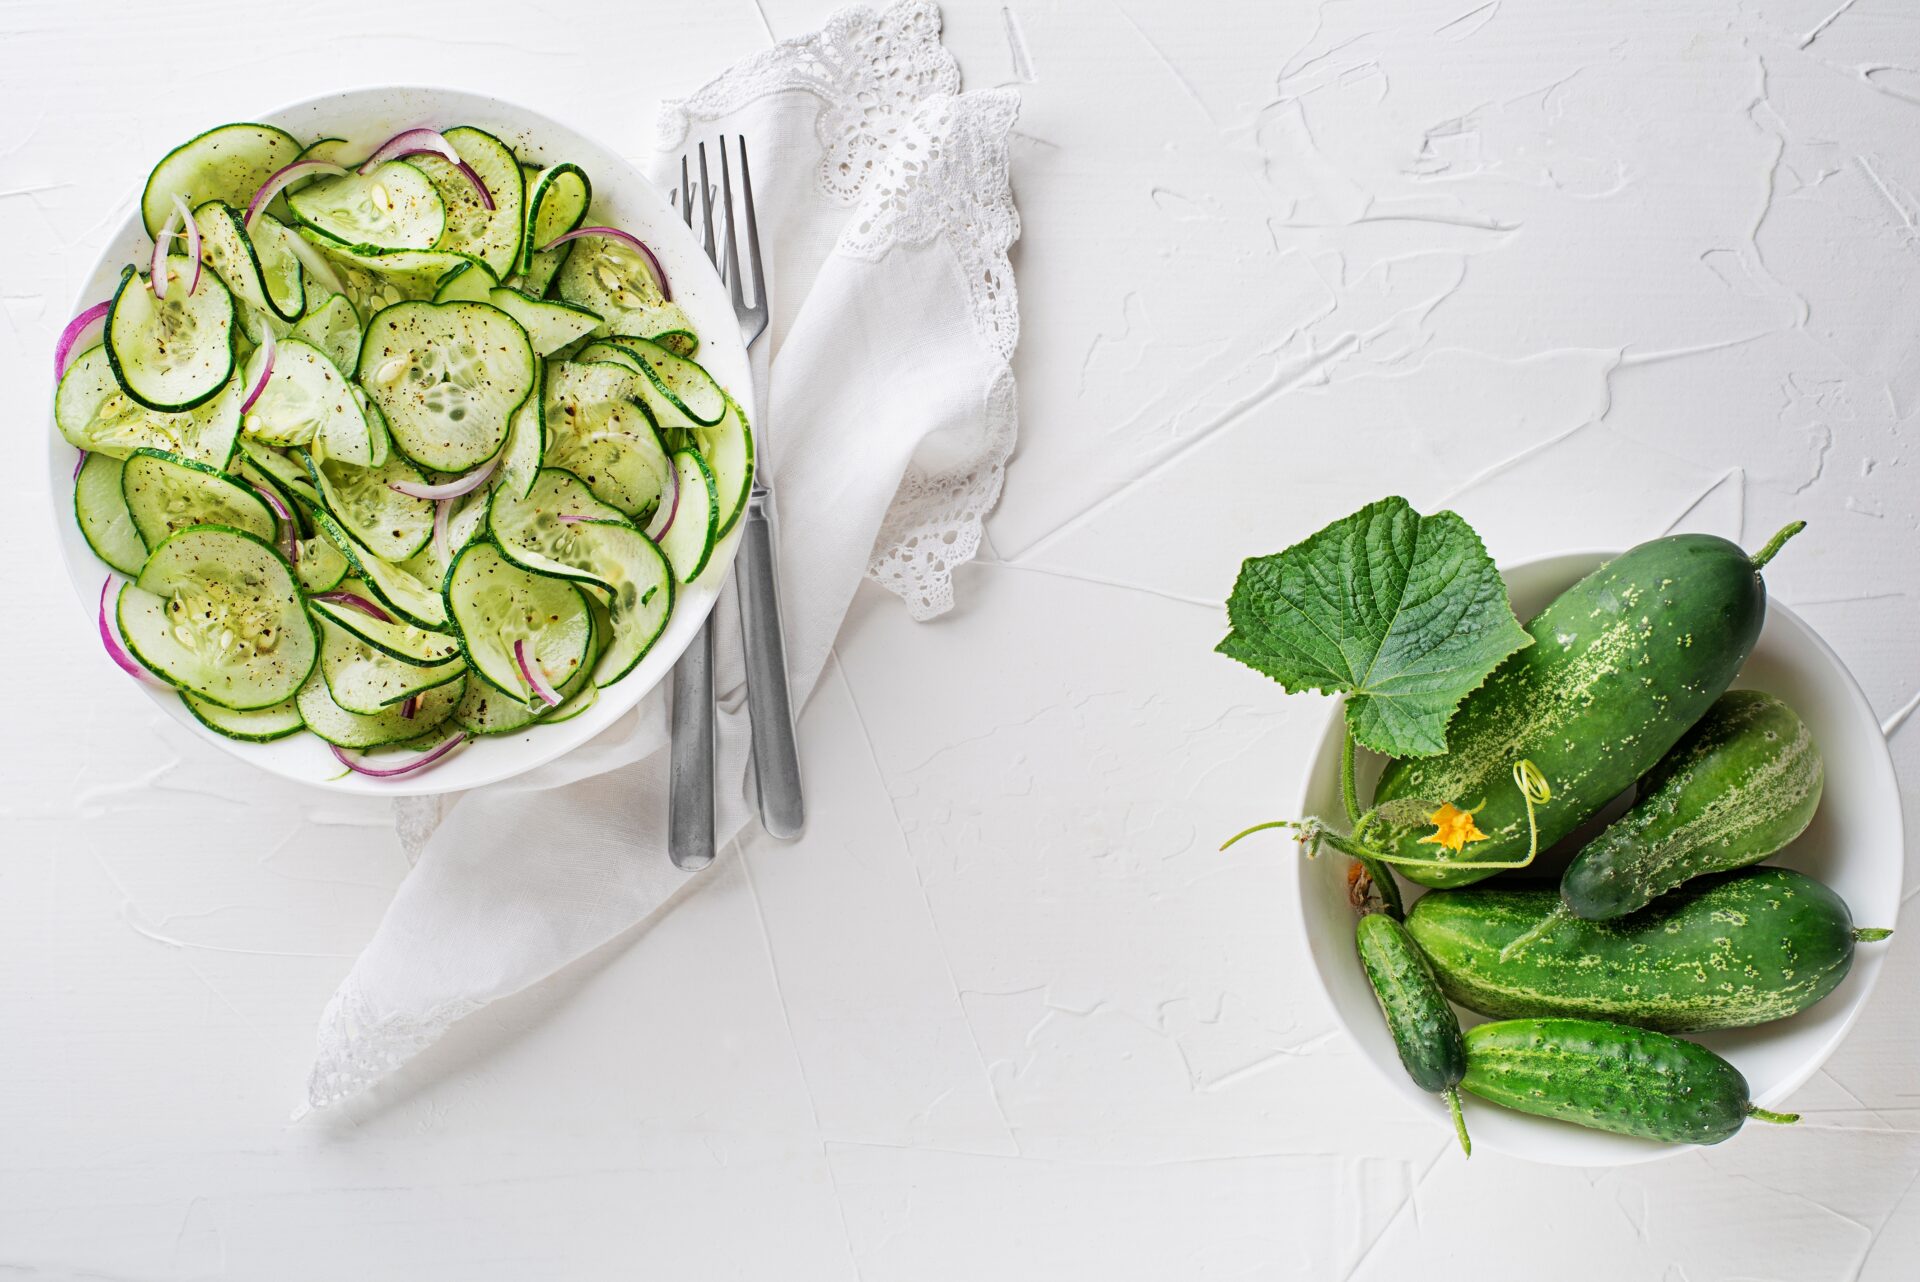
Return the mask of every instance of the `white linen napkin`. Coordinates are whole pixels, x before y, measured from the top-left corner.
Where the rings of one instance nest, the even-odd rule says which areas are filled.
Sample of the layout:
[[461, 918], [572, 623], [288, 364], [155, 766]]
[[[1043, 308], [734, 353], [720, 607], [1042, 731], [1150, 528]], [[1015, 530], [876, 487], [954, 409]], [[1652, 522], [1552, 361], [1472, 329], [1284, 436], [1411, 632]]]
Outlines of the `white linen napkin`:
[[[686, 100], [664, 106], [654, 172], [662, 191], [677, 186], [681, 147], [725, 132], [749, 139], [772, 313], [762, 414], [779, 501], [780, 575], [793, 688], [800, 699], [812, 689], [863, 574], [899, 594], [915, 618], [932, 618], [952, 605], [950, 569], [974, 555], [982, 517], [995, 503], [1016, 427], [1010, 360], [1018, 333], [1015, 294], [1007, 253], [1019, 229], [1008, 181], [1007, 137], [1019, 104], [1012, 90], [960, 94], [958, 68], [941, 42], [937, 7], [911, 0], [881, 12], [842, 10], [821, 30], [747, 59]], [[322, 1017], [306, 1105], [319, 1108], [360, 1092], [413, 1057], [464, 1015], [543, 979], [664, 906], [692, 877], [672, 867], [665, 847], [666, 691], [658, 690], [598, 738], [551, 765], [475, 793], [401, 803], [398, 823], [415, 866]], [[725, 844], [750, 820], [749, 741], [736, 607], [730, 592], [713, 612], [718, 653], [718, 837]]]

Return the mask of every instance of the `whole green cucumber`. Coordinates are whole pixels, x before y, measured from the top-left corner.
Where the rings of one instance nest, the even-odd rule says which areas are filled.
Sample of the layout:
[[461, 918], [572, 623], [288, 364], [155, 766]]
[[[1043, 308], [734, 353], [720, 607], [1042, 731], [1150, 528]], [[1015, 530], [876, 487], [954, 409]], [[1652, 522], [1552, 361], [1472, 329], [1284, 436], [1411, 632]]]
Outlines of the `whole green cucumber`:
[[1670, 535], [1638, 546], [1605, 564], [1568, 589], [1526, 625], [1534, 643], [1514, 653], [1460, 705], [1449, 726], [1447, 752], [1433, 757], [1397, 759], [1386, 765], [1374, 804], [1402, 802], [1400, 819], [1377, 827], [1371, 843], [1393, 860], [1447, 858], [1444, 848], [1424, 840], [1430, 831], [1403, 812], [1446, 803], [1471, 812], [1484, 840], [1473, 841], [1441, 867], [1402, 866], [1405, 876], [1427, 886], [1459, 886], [1493, 874], [1475, 863], [1514, 864], [1530, 849], [1527, 806], [1511, 775], [1519, 759], [1531, 759], [1552, 788], [1552, 803], [1538, 809], [1540, 849], [1564, 837], [1649, 770], [1728, 687], [1758, 638], [1765, 611], [1765, 589], [1758, 571], [1798, 526], [1784, 530], [1755, 558], [1727, 540], [1703, 534]]
[[1847, 906], [1836, 893], [1809, 876], [1781, 868], [1759, 867], [1702, 879], [1664, 897], [1643, 912], [1607, 922], [1586, 921], [1568, 912], [1551, 887], [1438, 891], [1421, 897], [1406, 922], [1447, 996], [1471, 1009], [1493, 1017], [1565, 1015], [1603, 1018], [1671, 1032], [1745, 1027], [1791, 1016], [1826, 997], [1849, 972], [1858, 940], [1884, 938], [1883, 931], [1856, 931]]
[[1724, 694], [1642, 781], [1633, 807], [1583, 848], [1562, 877], [1561, 894], [1569, 908], [1581, 917], [1602, 921], [1636, 911], [1659, 896], [1699, 875], [1753, 865], [1784, 847], [1804, 831], [1818, 807], [1824, 784], [1823, 759], [1805, 723], [1782, 700], [1763, 692], [1740, 689]]
[[1657, 1032], [1588, 1019], [1520, 1019], [1480, 1025], [1466, 1032], [1468, 1066], [1462, 1087], [1485, 1100], [1524, 1112], [1614, 1133], [1670, 1142], [1716, 1144], [1734, 1135], [1750, 1115], [1772, 1122], [1797, 1122], [1798, 1115], [1773, 1113], [1753, 1106], [1745, 1079], [1734, 1066], [1707, 1048]]
[[1401, 923], [1382, 913], [1360, 917], [1356, 932], [1357, 951], [1406, 1071], [1420, 1089], [1446, 1098], [1463, 1152], [1472, 1153], [1459, 1104], [1457, 1088], [1466, 1070], [1465, 1044], [1459, 1022], [1415, 942]]

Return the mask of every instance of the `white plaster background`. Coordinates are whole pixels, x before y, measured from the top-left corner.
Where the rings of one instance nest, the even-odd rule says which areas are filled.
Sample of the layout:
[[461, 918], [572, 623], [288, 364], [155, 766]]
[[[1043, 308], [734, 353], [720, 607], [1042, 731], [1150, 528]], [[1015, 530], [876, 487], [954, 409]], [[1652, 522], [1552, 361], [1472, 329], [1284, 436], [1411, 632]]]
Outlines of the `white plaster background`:
[[[984, 563], [961, 571], [957, 612], [921, 627], [875, 590], [861, 593], [803, 728], [815, 820], [796, 848], [749, 840], [671, 913], [545, 988], [481, 1014], [378, 1099], [292, 1125], [316, 1014], [406, 870], [380, 804], [330, 800], [246, 771], [141, 708], [102, 659], [54, 561], [43, 494], [0, 505], [0, 578], [13, 622], [0, 810], [0, 1277], [129, 1279], [734, 1278], [809, 1280], [1313, 1278], [1896, 1279], [1920, 1263], [1920, 948], [1901, 933], [1867, 1018], [1795, 1103], [1808, 1122], [1644, 1168], [1594, 1173], [1456, 1156], [1445, 1133], [1379, 1093], [1330, 1023], [1287, 928], [1288, 853], [1274, 845], [1214, 854], [1216, 840], [1289, 798], [1323, 711], [1209, 654], [1235, 567], [1384, 492], [1462, 511], [1505, 559], [1698, 527], [1755, 543], [1794, 515], [1813, 522], [1768, 580], [1838, 647], [1883, 715], [1916, 814], [1920, 515], [1912, 458], [1920, 396], [1920, 20], [1909, 0], [1354, 0], [1010, 5], [948, 0], [947, 31], [970, 87], [1025, 80], [1017, 164], [1023, 435]], [[6, 430], [30, 463], [46, 420], [48, 352], [80, 277], [156, 155], [195, 128], [334, 87], [399, 78], [499, 91], [642, 150], [657, 97], [682, 94], [769, 39], [816, 28], [828, 3], [26, 3], [0, 2], [0, 397]]]

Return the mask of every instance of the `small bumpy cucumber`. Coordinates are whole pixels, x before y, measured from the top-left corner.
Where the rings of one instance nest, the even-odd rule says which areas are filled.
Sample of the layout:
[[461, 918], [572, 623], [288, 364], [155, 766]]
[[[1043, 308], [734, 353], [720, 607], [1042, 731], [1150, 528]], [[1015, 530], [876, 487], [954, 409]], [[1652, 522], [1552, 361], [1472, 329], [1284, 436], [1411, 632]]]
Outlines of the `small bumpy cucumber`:
[[1457, 1089], [1466, 1070], [1465, 1044], [1460, 1025], [1413, 938], [1401, 923], [1381, 913], [1361, 917], [1356, 932], [1356, 947], [1403, 1064], [1412, 1080], [1424, 1091], [1445, 1096], [1463, 1152], [1471, 1154], [1471, 1145], [1461, 1112]]
[[1777, 1123], [1795, 1123], [1799, 1115], [1774, 1113], [1752, 1105], [1744, 1076], [1731, 1064], [1703, 1046], [1648, 1030], [1584, 1019], [1520, 1019], [1480, 1025], [1466, 1032], [1467, 1070], [1461, 1085], [1476, 1096], [1515, 1110], [1614, 1133], [1669, 1142], [1716, 1144], [1736, 1134], [1749, 1116]]
[[[1471, 812], [1485, 837], [1460, 851], [1457, 866], [1402, 868], [1408, 878], [1429, 886], [1461, 886], [1493, 874], [1475, 862], [1512, 865], [1530, 849], [1526, 805], [1510, 778], [1516, 761], [1529, 758], [1551, 785], [1554, 803], [1539, 813], [1541, 849], [1565, 836], [1651, 768], [1729, 685], [1757, 639], [1765, 614], [1765, 590], [1758, 570], [1800, 526], [1784, 530], [1754, 558], [1727, 540], [1696, 533], [1664, 537], [1631, 549], [1572, 586], [1526, 625], [1534, 643], [1515, 653], [1461, 704], [1448, 730], [1448, 751], [1438, 756], [1390, 761], [1378, 785], [1376, 804], [1400, 801], [1445, 802]], [[1436, 853], [1424, 827], [1406, 822], [1384, 833], [1386, 851], [1409, 859], [1428, 860]]]
[[1886, 931], [1856, 930], [1845, 902], [1817, 880], [1786, 869], [1762, 867], [1699, 880], [1631, 916], [1608, 922], [1587, 922], [1568, 912], [1550, 887], [1445, 891], [1425, 895], [1406, 921], [1446, 994], [1466, 1007], [1494, 1017], [1566, 1015], [1604, 1018], [1670, 1032], [1745, 1027], [1791, 1016], [1824, 998], [1846, 977], [1857, 941], [1884, 938]]
[[1786, 703], [1761, 691], [1728, 691], [1642, 781], [1635, 805], [1583, 849], [1562, 877], [1561, 893], [1570, 910], [1582, 917], [1601, 921], [1631, 913], [1693, 877], [1752, 865], [1781, 849], [1805, 831], [1819, 805], [1824, 779], [1823, 759], [1807, 727]]

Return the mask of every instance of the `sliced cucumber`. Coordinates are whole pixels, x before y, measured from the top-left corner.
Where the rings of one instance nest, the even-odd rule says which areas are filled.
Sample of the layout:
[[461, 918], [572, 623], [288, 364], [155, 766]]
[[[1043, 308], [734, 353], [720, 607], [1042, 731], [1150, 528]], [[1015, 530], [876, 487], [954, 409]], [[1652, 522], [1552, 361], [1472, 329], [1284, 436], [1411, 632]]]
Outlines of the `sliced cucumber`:
[[240, 453], [250, 465], [257, 468], [273, 481], [282, 493], [312, 505], [320, 504], [320, 496], [305, 468], [296, 460], [263, 442], [243, 436], [240, 440]]
[[218, 526], [193, 526], [173, 534], [152, 551], [139, 577], [122, 588], [117, 613], [120, 632], [129, 650], [155, 674], [211, 703], [238, 711], [271, 707], [291, 697], [314, 668], [319, 650], [317, 629], [305, 610], [287, 563], [269, 544], [249, 533]]
[[[648, 330], [645, 335], [665, 349], [683, 357], [692, 358], [699, 347], [699, 339], [691, 329], [682, 312], [677, 319], [676, 327], [656, 330]], [[667, 319], [663, 314], [650, 318], [656, 325]], [[668, 307], [678, 311], [678, 304], [669, 304]]]
[[531, 707], [517, 695], [505, 693], [482, 681], [470, 681], [454, 718], [463, 728], [476, 735], [499, 735], [522, 729], [536, 721], [547, 723], [556, 719], [568, 719], [583, 709], [579, 702], [581, 695], [590, 696], [595, 688], [591, 678], [592, 656], [597, 656], [601, 647], [602, 614], [590, 608], [589, 621], [593, 629], [593, 640], [589, 648], [590, 658], [567, 684], [556, 688], [563, 702], [551, 711], [543, 701], [535, 700]]
[[233, 296], [215, 274], [202, 272], [196, 290], [187, 290], [199, 264], [183, 255], [169, 255], [162, 266], [168, 277], [167, 298], [155, 299], [149, 281], [130, 268], [124, 272], [108, 312], [105, 347], [115, 376], [128, 395], [147, 408], [170, 413], [186, 412], [214, 398], [234, 373], [236, 317]]
[[[265, 444], [280, 447], [305, 447], [317, 449], [329, 458], [364, 466], [371, 462], [374, 450], [372, 431], [350, 383], [319, 348], [290, 337], [276, 345], [271, 378], [244, 418], [243, 434]], [[257, 375], [257, 363], [264, 359], [264, 348], [250, 364], [246, 381], [251, 384]]]
[[[674, 601], [674, 577], [664, 552], [615, 509], [596, 500], [584, 483], [566, 471], [542, 470], [530, 495], [522, 501], [497, 491], [490, 508], [490, 536], [505, 558], [535, 573], [573, 579], [590, 587], [608, 608], [605, 647], [595, 666], [593, 679], [602, 686], [621, 679], [648, 650], [665, 628]], [[562, 515], [587, 517], [577, 521], [562, 521]]]
[[369, 252], [434, 248], [445, 230], [447, 212], [436, 186], [421, 169], [406, 161], [386, 161], [367, 175], [351, 173], [317, 179], [287, 196], [290, 210], [300, 223], [336, 243]]
[[513, 416], [494, 489], [523, 498], [532, 485], [542, 463], [546, 449], [544, 365], [536, 364], [534, 386]]
[[217, 127], [188, 141], [167, 154], [149, 175], [140, 205], [145, 231], [151, 238], [173, 211], [173, 197], [181, 196], [190, 210], [216, 198], [243, 209], [268, 176], [300, 156], [301, 146], [292, 136], [275, 127], [256, 123], [237, 123]]
[[450, 162], [435, 154], [414, 158], [438, 190], [446, 208], [446, 225], [436, 247], [480, 259], [491, 269], [497, 281], [511, 273], [518, 264], [524, 229], [525, 190], [523, 173], [511, 149], [494, 136], [479, 129], [463, 126], [447, 130], [443, 136], [485, 185], [492, 200], [491, 210], [484, 205], [466, 177]]
[[370, 716], [460, 677], [465, 670], [465, 662], [459, 658], [431, 667], [402, 662], [368, 645], [355, 634], [330, 621], [322, 620], [321, 672], [331, 698], [342, 710]]
[[678, 474], [678, 499], [671, 522], [659, 538], [660, 547], [681, 582], [690, 583], [707, 567], [717, 540], [717, 500], [713, 473], [697, 450], [680, 450], [671, 457]]
[[413, 557], [402, 563], [400, 569], [437, 591], [443, 591], [447, 572], [457, 554], [476, 538], [484, 535], [488, 492], [477, 491], [461, 499], [448, 518], [448, 534], [443, 546], [433, 541]]
[[[647, 338], [621, 335], [611, 340], [613, 344], [626, 349], [637, 359], [639, 369], [647, 376], [650, 386], [649, 409], [663, 401], [695, 426], [712, 426], [718, 423], [726, 408], [726, 395], [702, 366]], [[664, 424], [664, 416], [655, 414]]]
[[394, 250], [383, 252], [363, 252], [331, 241], [304, 226], [299, 234], [333, 266], [343, 289], [361, 315], [369, 317], [385, 307], [402, 301], [430, 299], [439, 281], [469, 258], [462, 255], [438, 250]]
[[232, 456], [240, 423], [239, 404], [245, 393], [235, 379], [224, 392], [193, 410], [176, 414], [154, 411], [136, 402], [119, 386], [104, 345], [90, 349], [74, 362], [59, 384], [55, 400], [56, 425], [67, 440], [80, 449], [123, 459], [140, 447], [158, 448], [222, 468]]
[[331, 294], [319, 305], [309, 308], [291, 332], [291, 337], [308, 343], [324, 353], [344, 377], [351, 378], [356, 374], [362, 338], [362, 328], [353, 304], [342, 294]]
[[530, 270], [535, 253], [558, 237], [574, 230], [584, 223], [591, 203], [591, 184], [585, 172], [570, 162], [563, 162], [547, 169], [535, 171], [527, 180], [527, 231], [518, 268], [523, 274]]
[[556, 688], [569, 682], [587, 663], [594, 628], [586, 599], [575, 585], [565, 580], [533, 574], [509, 562], [492, 543], [475, 542], [462, 551], [449, 572], [446, 587], [447, 607], [468, 662], [482, 679], [507, 694], [530, 701], [536, 696], [519, 669], [515, 648], [524, 643], [527, 661]]
[[[443, 633], [427, 631], [401, 621], [377, 618], [343, 602], [315, 599], [309, 604], [322, 622], [338, 626], [379, 652], [407, 664], [430, 667], [446, 663], [459, 655], [457, 639]], [[351, 581], [342, 585], [341, 590], [365, 597], [376, 595], [362, 582]]]
[[190, 713], [207, 728], [226, 737], [246, 742], [263, 743], [285, 738], [306, 727], [295, 700], [288, 700], [268, 708], [240, 711], [223, 708], [183, 691], [179, 695]]
[[87, 455], [75, 482], [74, 502], [77, 522], [88, 544], [101, 560], [124, 575], [137, 576], [147, 557], [147, 547], [135, 527], [120, 489], [124, 462], [101, 452]]
[[396, 454], [380, 467], [361, 467], [306, 455], [302, 459], [321, 496], [323, 504], [344, 529], [373, 554], [389, 562], [402, 562], [421, 550], [433, 534], [434, 502], [411, 497], [390, 488], [395, 483], [425, 484], [426, 478], [410, 463]]
[[549, 293], [554, 278], [570, 256], [570, 252], [577, 242], [569, 242], [553, 249], [535, 251], [531, 256], [528, 266], [514, 286], [533, 298], [545, 298]]
[[303, 591], [311, 594], [332, 591], [344, 581], [351, 568], [344, 554], [321, 532], [316, 532], [312, 537], [298, 541], [296, 548], [296, 576]]
[[569, 242], [570, 253], [553, 280], [553, 288], [563, 300], [582, 306], [605, 318], [602, 334], [652, 331], [634, 327], [614, 328], [616, 320], [628, 315], [646, 315], [666, 304], [646, 259], [625, 243], [614, 238], [595, 236]]
[[193, 212], [201, 235], [201, 260], [221, 277], [241, 305], [269, 313], [283, 322], [294, 322], [305, 311], [304, 282], [300, 262], [273, 232], [287, 233], [264, 212], [256, 225], [257, 238], [246, 229], [241, 213], [225, 201], [208, 201]]
[[418, 627], [431, 630], [443, 627], [447, 621], [445, 605], [440, 593], [405, 570], [383, 561], [357, 542], [324, 509], [316, 508], [310, 511], [319, 532], [343, 554], [350, 572], [364, 580], [378, 601], [393, 613]]
[[745, 413], [732, 397], [727, 396], [727, 411], [718, 423], [710, 427], [695, 427], [692, 432], [695, 443], [712, 470], [717, 500], [717, 538], [724, 538], [732, 530], [745, 506], [752, 485], [754, 469], [754, 442]]
[[122, 497], [135, 527], [147, 547], [157, 547], [174, 532], [195, 525], [229, 526], [271, 543], [277, 532], [275, 517], [267, 503], [251, 489], [212, 467], [157, 450], [137, 450], [123, 467]]
[[491, 293], [498, 287], [498, 280], [486, 264], [477, 260], [467, 260], [453, 268], [437, 285], [432, 298], [435, 303], [464, 301], [469, 302], [489, 302]]
[[316, 671], [299, 691], [296, 702], [308, 728], [325, 741], [346, 748], [368, 748], [399, 743], [418, 737], [446, 722], [459, 702], [469, 679], [461, 677], [423, 693], [410, 718], [404, 715], [404, 703], [372, 715], [354, 714], [335, 703], [321, 674]]
[[385, 414], [397, 449], [416, 463], [436, 471], [463, 472], [492, 458], [505, 442], [512, 415], [535, 385], [535, 360], [524, 330], [505, 313], [488, 304], [467, 302], [436, 304], [410, 302], [391, 307], [374, 316], [367, 328], [360, 361], [362, 381]]
[[586, 482], [595, 496], [635, 518], [644, 519], [657, 505], [668, 482], [671, 464], [640, 398], [641, 376], [625, 366], [608, 362], [556, 362], [548, 366], [545, 415], [547, 433], [546, 464], [569, 470]]
[[600, 318], [594, 313], [570, 303], [535, 299], [517, 290], [501, 287], [492, 290], [487, 300], [515, 319], [526, 331], [535, 354], [544, 358], [593, 332], [600, 323]]

